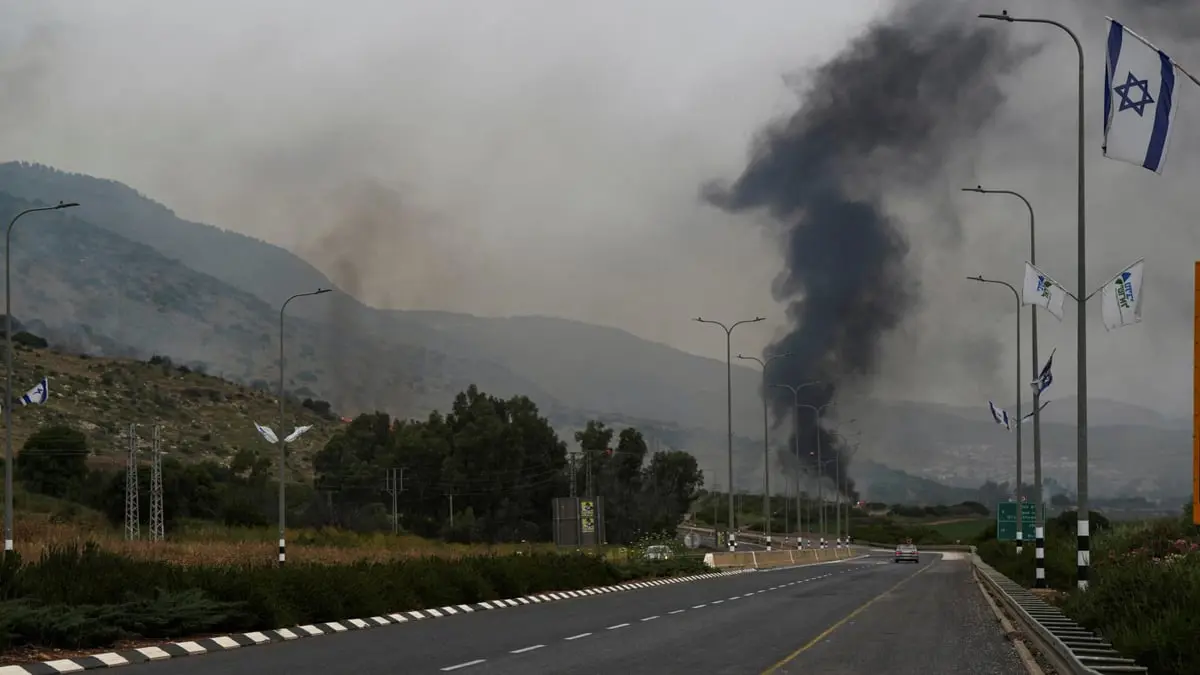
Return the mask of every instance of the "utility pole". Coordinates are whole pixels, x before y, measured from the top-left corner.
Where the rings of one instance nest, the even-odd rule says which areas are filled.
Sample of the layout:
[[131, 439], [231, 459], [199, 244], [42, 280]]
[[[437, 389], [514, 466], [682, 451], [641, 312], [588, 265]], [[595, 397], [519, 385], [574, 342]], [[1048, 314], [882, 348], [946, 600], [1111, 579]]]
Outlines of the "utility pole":
[[126, 485], [125, 522], [125, 538], [130, 541], [140, 539], [139, 489], [138, 474], [136, 424], [131, 423], [128, 428], [128, 445]]
[[162, 478], [160, 435], [160, 425], [153, 425], [152, 449], [151, 484], [150, 535], [151, 541], [163, 541], [165, 537], [164, 514], [164, 502]]
[[569, 474], [570, 478], [569, 493], [570, 498], [575, 499], [577, 496], [577, 460], [578, 452], [573, 451], [568, 454], [569, 460]]
[[720, 499], [719, 494], [721, 487], [720, 483], [714, 483], [712, 496], [713, 506], [714, 547], [719, 547], [720, 543], [719, 540], [718, 507]]
[[403, 484], [405, 467], [388, 469], [386, 476], [385, 491], [392, 497], [392, 530], [393, 534], [398, 534], [398, 497], [404, 490]]
[[449, 521], [450, 529], [452, 530], [454, 526], [454, 517], [453, 492], [451, 492], [447, 495], [449, 499]]

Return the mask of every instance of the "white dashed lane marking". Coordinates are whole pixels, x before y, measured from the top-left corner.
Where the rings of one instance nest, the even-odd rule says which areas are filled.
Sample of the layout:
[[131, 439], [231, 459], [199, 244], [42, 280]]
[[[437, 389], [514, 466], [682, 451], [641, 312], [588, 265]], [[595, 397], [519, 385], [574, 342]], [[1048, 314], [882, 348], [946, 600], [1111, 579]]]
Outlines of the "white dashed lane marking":
[[659, 615], [655, 615], [653, 616], [646, 617], [639, 620], [642, 622], [647, 622], [661, 617]]
[[509, 653], [514, 654], [519, 654], [528, 652], [545, 647], [545, 644], [539, 644], [519, 649], [513, 650]]
[[668, 612], [669, 615], [673, 615], [681, 613], [685, 611], [684, 609], [677, 609], [679, 610], [675, 610]]
[[629, 626], [631, 624], [627, 623], [620, 623], [622, 624], [612, 625], [614, 626], [610, 626], [605, 630], [613, 630]]
[[703, 608], [707, 606], [707, 604], [700, 604], [692, 607], [692, 609], [698, 609]]
[[583, 638], [593, 634], [589, 632], [578, 634], [570, 637], [564, 638], [567, 641], [571, 641]]
[[440, 670], [444, 672], [449, 672], [476, 665], [483, 663], [487, 660], [484, 659], [478, 659], [442, 668]]

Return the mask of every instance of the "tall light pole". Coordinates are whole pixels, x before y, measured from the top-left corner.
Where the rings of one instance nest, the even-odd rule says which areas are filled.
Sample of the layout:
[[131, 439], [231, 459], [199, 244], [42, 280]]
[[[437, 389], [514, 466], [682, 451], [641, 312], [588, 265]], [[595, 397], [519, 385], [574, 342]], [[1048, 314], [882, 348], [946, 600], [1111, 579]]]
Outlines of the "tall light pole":
[[[1040, 421], [1040, 400], [1038, 339], [1037, 306], [1031, 305], [1030, 309], [1031, 323], [1031, 344], [1033, 395], [1033, 446], [1035, 522], [1035, 558], [1036, 568], [1035, 587], [1042, 588], [1046, 587], [1044, 560], [1044, 526]], [[1013, 196], [1021, 200], [1025, 205], [1029, 215], [1030, 245], [1030, 263], [1036, 266], [1036, 231], [1034, 211], [1028, 199], [1016, 191], [988, 189], [978, 185], [974, 188], [963, 188], [963, 191], [984, 194], [993, 194]]]
[[11, 220], [6, 233], [5, 266], [5, 331], [6, 347], [5, 351], [6, 381], [4, 408], [5, 440], [5, 483], [4, 550], [6, 554], [14, 550], [14, 508], [13, 457], [11, 411], [13, 402], [12, 391], [13, 369], [13, 352], [11, 306], [11, 239], [13, 228], [20, 218], [29, 213], [58, 210], [79, 206], [78, 202], [67, 203], [61, 202], [55, 206], [33, 208], [22, 211]]
[[279, 388], [278, 392], [279, 404], [279, 424], [278, 439], [279, 443], [278, 500], [278, 515], [279, 541], [278, 562], [281, 567], [286, 563], [286, 539], [285, 532], [286, 492], [285, 488], [286, 470], [286, 436], [284, 414], [285, 407], [284, 378], [285, 363], [284, 358], [284, 313], [287, 306], [291, 301], [301, 297], [313, 296], [328, 293], [332, 289], [319, 289], [313, 292], [301, 293], [289, 297], [282, 305], [280, 311]]
[[728, 502], [730, 535], [729, 546], [730, 551], [736, 551], [736, 531], [734, 519], [735, 510], [734, 501], [734, 487], [732, 442], [733, 438], [732, 425], [731, 333], [739, 325], [764, 321], [763, 317], [738, 321], [728, 326], [721, 322], [697, 317], [693, 321], [720, 326], [726, 332], [727, 380], [727, 414], [729, 498]]
[[[851, 506], [850, 501], [848, 498], [845, 509], [846, 513], [845, 526], [845, 541], [848, 548], [850, 539], [849, 535], [851, 512]], [[847, 460], [852, 459], [859, 449], [859, 443], [857, 440], [852, 448], [848, 447], [845, 453]], [[846, 475], [843, 482], [847, 492], [848, 492], [848, 475]]]
[[1064, 24], [1048, 19], [1011, 17], [1006, 11], [1001, 14], [980, 14], [980, 18], [1010, 22], [1033, 23], [1052, 25], [1067, 33], [1075, 44], [1078, 56], [1077, 165], [1077, 229], [1078, 287], [1077, 309], [1078, 313], [1077, 340], [1077, 487], [1078, 496], [1077, 517], [1077, 585], [1080, 590], [1087, 590], [1090, 552], [1088, 509], [1087, 403], [1086, 296], [1081, 289], [1086, 288], [1085, 264], [1086, 250], [1085, 155], [1084, 132], [1085, 85], [1084, 80], [1084, 52], [1078, 36]]
[[764, 526], [767, 550], [772, 551], [771, 528], [771, 521], [772, 517], [769, 474], [770, 468], [768, 430], [768, 403], [766, 393], [767, 366], [774, 360], [793, 355], [789, 352], [769, 356], [765, 360], [755, 357], [748, 357], [738, 353], [737, 358], [756, 362], [760, 365], [762, 372], [762, 388], [764, 435], [764, 486], [763, 509], [765, 522]]
[[1017, 305], [1016, 318], [1016, 454], [1016, 478], [1015, 497], [1018, 522], [1016, 536], [1016, 542], [1018, 554], [1022, 551], [1023, 537], [1023, 522], [1021, 516], [1022, 456], [1022, 435], [1021, 390], [1022, 392], [1020, 330], [1021, 298], [1017, 289], [1007, 282], [986, 279], [981, 276], [968, 277], [968, 279], [976, 282], [1001, 285], [1008, 288], [1012, 292]]
[[806, 387], [820, 385], [821, 381], [812, 381], [798, 385], [774, 384], [770, 386], [789, 390], [793, 393], [794, 401], [793, 413], [794, 429], [794, 455], [797, 461], [797, 487], [796, 498], [797, 520], [799, 535], [798, 540], [802, 542], [804, 533], [801, 512], [801, 496], [799, 476], [800, 469], [800, 453], [799, 448], [800, 438], [799, 410], [802, 406], [799, 401], [799, 392]]
[[824, 543], [827, 533], [826, 517], [823, 496], [823, 477], [819, 468], [823, 466], [822, 455], [822, 447], [820, 437], [820, 420], [826, 408], [834, 406], [836, 402], [829, 402], [819, 407], [807, 404], [799, 404], [798, 407], [806, 408], [814, 412], [814, 424], [816, 428], [817, 446], [817, 464], [818, 468], [817, 475], [819, 522], [821, 542]]
[[[840, 548], [842, 527], [841, 516], [841, 504], [843, 492], [843, 485], [842, 476], [840, 473], [840, 466], [842, 462], [837, 462], [835, 457], [835, 487], [837, 492], [835, 496], [835, 533], [838, 547]], [[831, 434], [838, 436], [845, 445], [847, 441], [847, 436], [839, 431], [835, 430], [831, 430]], [[842, 423], [849, 424], [857, 421], [855, 418]]]

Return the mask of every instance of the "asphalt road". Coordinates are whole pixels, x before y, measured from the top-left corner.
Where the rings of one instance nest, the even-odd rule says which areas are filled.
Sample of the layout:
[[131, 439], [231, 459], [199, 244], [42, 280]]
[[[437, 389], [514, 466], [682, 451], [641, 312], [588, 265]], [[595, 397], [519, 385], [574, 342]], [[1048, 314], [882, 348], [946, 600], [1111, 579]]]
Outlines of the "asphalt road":
[[878, 673], [936, 675], [1024, 675], [1015, 651], [1004, 639], [971, 578], [968, 562], [925, 555], [920, 565], [894, 564], [887, 553], [867, 558], [833, 564], [751, 573], [704, 581], [421, 621], [133, 666], [137, 675], [257, 675], [264, 672], [294, 675], [331, 675], [369, 673], [460, 673], [464, 675], [528, 675], [532, 673], [652, 675], [667, 673], [756, 674], [817, 673], [839, 675]]

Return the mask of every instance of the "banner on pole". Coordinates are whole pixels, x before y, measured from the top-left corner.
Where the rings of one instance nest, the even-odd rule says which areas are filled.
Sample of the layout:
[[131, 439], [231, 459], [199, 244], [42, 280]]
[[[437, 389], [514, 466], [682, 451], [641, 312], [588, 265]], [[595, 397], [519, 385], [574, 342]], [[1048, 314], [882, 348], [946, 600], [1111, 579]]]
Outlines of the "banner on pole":
[[1195, 282], [1194, 328], [1193, 381], [1193, 481], [1192, 504], [1192, 518], [1194, 524], [1200, 526], [1200, 261], [1196, 261], [1195, 266], [1194, 278]]

